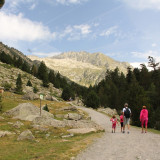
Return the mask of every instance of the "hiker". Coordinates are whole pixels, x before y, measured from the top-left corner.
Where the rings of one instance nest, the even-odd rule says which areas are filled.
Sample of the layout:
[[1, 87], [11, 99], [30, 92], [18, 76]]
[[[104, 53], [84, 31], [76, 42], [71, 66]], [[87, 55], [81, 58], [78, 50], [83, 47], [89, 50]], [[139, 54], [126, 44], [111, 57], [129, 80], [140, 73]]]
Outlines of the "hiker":
[[147, 111], [146, 106], [143, 106], [141, 111], [140, 114], [140, 118], [142, 129], [142, 134], [144, 131], [143, 132], [144, 128], [144, 123], [145, 125], [145, 133], [147, 133], [147, 129], [148, 119], [148, 109]]
[[121, 112], [120, 119], [121, 128], [121, 132], [123, 132], [123, 112]]
[[131, 111], [129, 107], [128, 109], [128, 103], [126, 103], [124, 104], [123, 113], [123, 121], [124, 119], [123, 126], [123, 133], [125, 133], [125, 127], [127, 124], [128, 132], [127, 132], [129, 135], [130, 131], [129, 133], [130, 129], [130, 123], [129, 125], [130, 121]]
[[117, 119], [115, 115], [114, 114], [110, 120], [111, 122], [112, 120], [112, 134], [114, 132], [115, 133], [116, 128], [116, 124], [118, 124], [118, 123]]

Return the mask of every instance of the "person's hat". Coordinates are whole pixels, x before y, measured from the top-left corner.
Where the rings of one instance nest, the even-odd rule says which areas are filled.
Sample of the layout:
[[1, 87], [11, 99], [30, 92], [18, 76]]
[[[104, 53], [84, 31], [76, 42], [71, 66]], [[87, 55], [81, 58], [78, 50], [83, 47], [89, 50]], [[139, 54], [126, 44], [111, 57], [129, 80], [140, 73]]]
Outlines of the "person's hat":
[[125, 103], [124, 106], [128, 107], [128, 103]]

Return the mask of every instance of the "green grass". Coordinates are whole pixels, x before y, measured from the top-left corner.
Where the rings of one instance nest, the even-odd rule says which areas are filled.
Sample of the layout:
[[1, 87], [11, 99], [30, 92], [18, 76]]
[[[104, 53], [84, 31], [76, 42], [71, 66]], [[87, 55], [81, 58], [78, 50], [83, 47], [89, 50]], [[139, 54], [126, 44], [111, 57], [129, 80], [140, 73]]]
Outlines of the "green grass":
[[[160, 131], [152, 128], [148, 128], [147, 131], [148, 132], [155, 133], [156, 134], [160, 134]], [[141, 130], [141, 127], [131, 125], [131, 127]]]
[[160, 134], [160, 131], [158, 130], [153, 129], [149, 128], [148, 127], [147, 131], [150, 132], [157, 134]]
[[0, 63], [0, 67], [1, 66], [8, 69], [14, 68], [14, 67], [8, 64], [2, 63]]

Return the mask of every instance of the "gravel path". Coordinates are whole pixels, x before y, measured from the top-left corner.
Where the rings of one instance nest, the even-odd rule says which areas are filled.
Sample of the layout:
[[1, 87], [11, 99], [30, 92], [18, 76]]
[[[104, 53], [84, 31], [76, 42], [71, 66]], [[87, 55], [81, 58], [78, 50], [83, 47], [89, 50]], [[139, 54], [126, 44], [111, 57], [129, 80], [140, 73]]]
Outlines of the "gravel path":
[[120, 132], [120, 128], [118, 125], [116, 132], [117, 133], [111, 133], [111, 125], [110, 118], [102, 114], [91, 109], [82, 107], [77, 107], [87, 112], [91, 117], [91, 119], [104, 128], [105, 128], [105, 132], [103, 137], [97, 140], [90, 146], [84, 151], [79, 154], [76, 159], [77, 160], [160, 160], [160, 135], [152, 133], [141, 133], [141, 129], [136, 129], [138, 128], [131, 127], [130, 134], [124, 133], [126, 134], [124, 134]]

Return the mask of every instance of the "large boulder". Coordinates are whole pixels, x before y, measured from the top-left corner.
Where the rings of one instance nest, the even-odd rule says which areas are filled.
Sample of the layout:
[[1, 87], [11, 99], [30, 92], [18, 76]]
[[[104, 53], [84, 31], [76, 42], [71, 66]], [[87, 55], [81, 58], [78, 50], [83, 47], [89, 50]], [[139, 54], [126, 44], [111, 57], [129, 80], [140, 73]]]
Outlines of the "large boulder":
[[57, 98], [54, 97], [50, 95], [48, 95], [44, 98], [47, 100], [52, 101], [57, 101], [58, 102]]
[[23, 140], [34, 140], [35, 138], [30, 130], [26, 130], [22, 132], [17, 139], [18, 141]]
[[41, 116], [37, 117], [33, 120], [33, 122], [34, 124], [39, 125], [45, 126], [60, 127], [65, 127], [65, 123], [62, 121], [56, 120], [51, 117]]
[[39, 99], [39, 95], [36, 94], [32, 92], [29, 92], [25, 94], [22, 98], [26, 100], [35, 100]]
[[94, 128], [96, 132], [97, 131], [104, 131], [104, 128], [103, 128], [99, 125], [92, 121], [88, 120], [81, 120], [77, 121], [73, 120], [65, 120], [64, 123], [65, 121], [65, 125], [73, 128]]
[[77, 108], [74, 106], [68, 106], [61, 108], [60, 111], [77, 111]]
[[48, 127], [41, 125], [33, 124], [35, 125], [32, 125], [33, 128], [41, 131], [44, 132], [48, 131], [50, 129]]
[[78, 120], [82, 119], [82, 115], [75, 113], [69, 113], [65, 115], [64, 114], [64, 118], [70, 120]]
[[105, 113], [112, 116], [113, 115], [118, 115], [117, 111], [115, 110], [117, 109], [113, 109], [106, 107], [108, 108], [98, 108], [98, 111], [101, 112]]
[[[37, 107], [31, 103], [23, 103], [21, 104], [20, 104], [16, 107], [4, 113], [4, 115], [11, 116], [15, 119], [19, 119], [24, 120], [33, 121], [35, 118], [40, 116], [40, 108]], [[54, 118], [53, 114], [50, 113], [46, 111], [42, 110], [41, 111], [41, 115], [43, 116], [50, 117]]]

